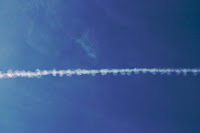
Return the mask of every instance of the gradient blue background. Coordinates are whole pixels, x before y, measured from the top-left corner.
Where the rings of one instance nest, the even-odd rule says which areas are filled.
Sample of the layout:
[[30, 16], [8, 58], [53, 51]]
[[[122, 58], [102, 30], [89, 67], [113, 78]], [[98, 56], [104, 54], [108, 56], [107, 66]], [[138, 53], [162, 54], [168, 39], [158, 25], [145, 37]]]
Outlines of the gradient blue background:
[[[0, 0], [0, 67], [1, 71], [6, 71], [9, 69], [17, 70], [54, 69], [68, 69], [85, 68], [89, 69], [112, 68], [156, 67], [159, 68], [199, 68], [200, 64], [200, 3], [196, 0]], [[115, 76], [111, 75], [103, 76], [98, 75], [94, 77], [90, 76], [56, 77], [49, 76], [40, 78], [31, 79], [21, 78], [0, 80], [0, 133], [196, 133], [200, 132], [200, 76], [179, 76], [175, 75], [165, 76], [146, 74], [138, 74], [140, 75], [123, 76], [119, 75]]]

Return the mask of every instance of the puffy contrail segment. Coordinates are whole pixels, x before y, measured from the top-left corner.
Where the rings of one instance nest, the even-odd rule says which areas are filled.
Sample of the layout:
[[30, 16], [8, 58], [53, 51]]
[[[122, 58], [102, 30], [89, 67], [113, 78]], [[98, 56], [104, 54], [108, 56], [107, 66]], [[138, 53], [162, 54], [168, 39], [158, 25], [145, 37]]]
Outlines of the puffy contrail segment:
[[78, 75], [76, 76], [85, 75], [90, 75], [94, 76], [97, 74], [105, 75], [107, 74], [111, 74], [115, 75], [119, 74], [123, 75], [140, 74], [150, 73], [153, 74], [161, 74], [161, 75], [165, 74], [169, 75], [171, 74], [182, 75], [186, 75], [190, 73], [194, 75], [195, 76], [200, 74], [200, 69], [164, 69], [150, 68], [152, 69], [144, 68], [135, 68], [131, 69], [96, 69], [92, 70], [80, 69], [70, 70], [72, 69], [62, 70], [41, 70], [37, 69], [35, 72], [27, 71], [15, 71], [9, 70], [5, 73], [4, 73], [0, 71], [0, 79], [9, 78], [15, 78], [19, 77], [32, 78], [45, 76], [50, 75], [57, 76], [57, 75], [61, 77], [65, 75], [65, 76], [69, 76]]

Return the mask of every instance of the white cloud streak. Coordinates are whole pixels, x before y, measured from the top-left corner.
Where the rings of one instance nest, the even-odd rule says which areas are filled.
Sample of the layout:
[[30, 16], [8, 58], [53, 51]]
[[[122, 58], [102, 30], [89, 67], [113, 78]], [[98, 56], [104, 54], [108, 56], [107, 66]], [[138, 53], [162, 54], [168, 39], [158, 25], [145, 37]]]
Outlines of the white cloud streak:
[[11, 78], [15, 78], [19, 77], [30, 78], [40, 77], [50, 75], [57, 76], [57, 75], [61, 77], [64, 76], [71, 76], [75, 75], [77, 76], [86, 75], [90, 75], [94, 76], [98, 74], [102, 75], [111, 74], [115, 75], [119, 74], [124, 75], [139, 74], [143, 74], [150, 73], [154, 75], [157, 74], [161, 74], [161, 75], [165, 74], [169, 75], [171, 74], [182, 75], [186, 75], [190, 73], [194, 75], [195, 76], [200, 74], [200, 69], [185, 69], [187, 68], [181, 69], [166, 69], [148, 68], [135, 68], [131, 69], [95, 69], [91, 70], [81, 69], [70, 70], [72, 69], [62, 70], [41, 70], [37, 69], [36, 71], [23, 71], [25, 70], [20, 71], [16, 70], [16, 71], [9, 70], [6, 72], [5, 73], [0, 71], [0, 79]]

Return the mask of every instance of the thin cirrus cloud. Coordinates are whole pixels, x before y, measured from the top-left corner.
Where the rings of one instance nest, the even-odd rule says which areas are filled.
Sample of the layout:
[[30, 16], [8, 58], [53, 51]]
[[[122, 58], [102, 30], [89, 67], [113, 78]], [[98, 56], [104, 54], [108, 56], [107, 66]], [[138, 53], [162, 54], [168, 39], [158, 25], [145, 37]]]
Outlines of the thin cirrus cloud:
[[89, 39], [89, 33], [91, 32], [88, 31], [86, 32], [84, 32], [80, 38], [81, 39], [77, 39], [75, 42], [81, 46], [84, 51], [85, 51], [88, 56], [89, 57], [93, 59], [96, 59], [96, 55], [95, 51], [92, 47], [92, 43], [95, 43], [93, 42]]

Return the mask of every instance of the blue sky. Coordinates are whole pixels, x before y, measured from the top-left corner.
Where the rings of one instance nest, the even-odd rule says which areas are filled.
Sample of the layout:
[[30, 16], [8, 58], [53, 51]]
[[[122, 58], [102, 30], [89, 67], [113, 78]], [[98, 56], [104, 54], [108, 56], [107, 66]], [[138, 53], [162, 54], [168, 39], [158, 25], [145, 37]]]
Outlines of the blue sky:
[[[71, 69], [84, 68], [89, 69], [112, 68], [156, 67], [157, 68], [199, 68], [200, 64], [199, 58], [200, 56], [200, 31], [199, 2], [194, 0], [149, 0], [87, 0], [83, 1], [79, 0], [42, 0], [27, 1], [25, 0], [11, 0], [13, 1], [0, 0], [0, 67], [1, 71], [7, 71], [8, 69], [19, 70], [52, 69]], [[94, 77], [90, 76], [56, 77], [48, 76], [40, 78], [26, 79], [27, 78], [5, 79], [0, 79], [0, 132], [5, 133], [67, 133], [103, 133], [120, 133], [124, 132], [129, 133], [160, 133], [199, 132], [200, 116], [199, 96], [200, 90], [199, 76], [180, 76], [174, 75], [166, 76], [146, 74], [140, 75], [127, 76], [113, 75], [102, 76], [98, 75]]]

